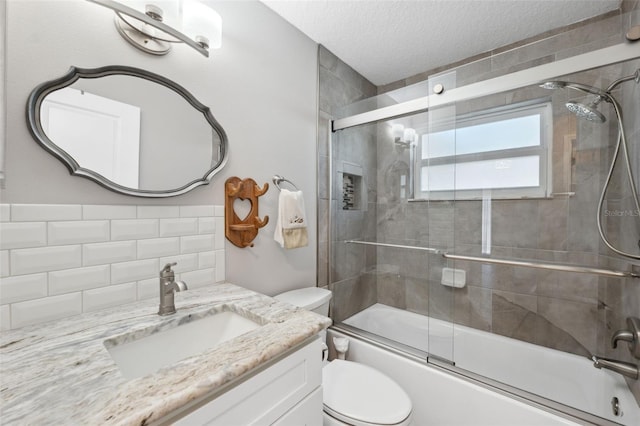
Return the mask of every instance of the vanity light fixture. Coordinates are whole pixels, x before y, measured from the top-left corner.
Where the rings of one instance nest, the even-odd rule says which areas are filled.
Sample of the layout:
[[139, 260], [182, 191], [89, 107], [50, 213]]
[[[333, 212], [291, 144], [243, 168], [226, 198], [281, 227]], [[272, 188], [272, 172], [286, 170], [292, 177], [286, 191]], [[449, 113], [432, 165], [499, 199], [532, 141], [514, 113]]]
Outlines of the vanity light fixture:
[[410, 146], [417, 141], [417, 135], [415, 129], [411, 128], [406, 128], [401, 124], [392, 124], [391, 129], [394, 144], [405, 148]]
[[126, 40], [137, 48], [145, 52], [156, 55], [165, 55], [171, 48], [171, 43], [185, 43], [208, 58], [210, 49], [216, 49], [221, 47], [222, 33], [222, 21], [220, 16], [216, 11], [199, 1], [193, 0], [141, 0], [128, 1], [127, 5], [113, 0], [86, 0], [111, 9], [115, 12], [115, 24], [118, 31]]

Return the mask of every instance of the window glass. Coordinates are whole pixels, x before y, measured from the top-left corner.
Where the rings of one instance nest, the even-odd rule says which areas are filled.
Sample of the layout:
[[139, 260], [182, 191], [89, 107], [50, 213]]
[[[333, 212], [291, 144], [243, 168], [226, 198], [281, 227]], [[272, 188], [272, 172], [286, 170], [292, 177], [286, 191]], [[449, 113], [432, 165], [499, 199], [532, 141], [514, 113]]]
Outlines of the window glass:
[[483, 189], [494, 189], [493, 198], [543, 197], [547, 195], [547, 184], [550, 180], [549, 147], [551, 124], [551, 106], [548, 102], [530, 105], [518, 105], [474, 113], [457, 119], [455, 128], [443, 125], [441, 130], [421, 135], [418, 173], [419, 193], [422, 198], [449, 199], [456, 199], [476, 198]]

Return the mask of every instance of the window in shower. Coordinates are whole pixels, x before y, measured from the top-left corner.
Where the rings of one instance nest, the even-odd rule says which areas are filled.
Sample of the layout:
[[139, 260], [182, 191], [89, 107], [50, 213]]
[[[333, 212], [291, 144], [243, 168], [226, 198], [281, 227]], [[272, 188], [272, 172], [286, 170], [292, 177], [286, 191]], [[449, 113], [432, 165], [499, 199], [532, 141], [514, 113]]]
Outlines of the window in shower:
[[483, 191], [492, 190], [492, 198], [537, 198], [546, 197], [550, 178], [550, 144], [552, 128], [552, 110], [549, 102], [532, 104], [510, 105], [506, 107], [494, 108], [457, 117], [454, 125], [445, 122], [432, 124], [429, 133], [422, 134], [419, 148], [417, 176], [419, 198], [430, 199], [471, 199], [482, 198]]

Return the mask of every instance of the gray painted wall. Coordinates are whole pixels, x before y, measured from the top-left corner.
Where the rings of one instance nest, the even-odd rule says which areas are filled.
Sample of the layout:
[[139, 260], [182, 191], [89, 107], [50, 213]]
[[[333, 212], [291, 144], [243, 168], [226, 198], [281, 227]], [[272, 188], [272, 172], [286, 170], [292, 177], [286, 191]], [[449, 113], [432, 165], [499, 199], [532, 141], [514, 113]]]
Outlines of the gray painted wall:
[[[269, 294], [315, 284], [316, 280], [316, 186], [315, 163], [316, 154], [317, 78], [316, 44], [259, 2], [210, 1], [223, 18], [223, 47], [207, 59], [186, 46], [177, 46], [165, 57], [155, 57], [138, 51], [120, 37], [113, 24], [113, 13], [107, 9], [81, 0], [58, 1], [8, 0], [7, 7], [6, 99], [7, 103], [6, 185], [0, 194], [3, 203], [51, 204], [169, 204], [173, 205], [224, 204], [224, 182], [229, 176], [251, 177], [261, 184], [269, 181], [273, 174], [281, 174], [295, 182], [305, 193], [309, 228], [309, 247], [284, 252], [273, 240], [278, 192], [273, 187], [261, 198], [260, 216], [269, 215], [272, 221], [260, 232], [253, 248], [241, 249], [227, 243], [227, 277], [229, 281]], [[60, 162], [40, 148], [29, 134], [24, 117], [27, 97], [35, 85], [61, 75], [72, 65], [91, 68], [111, 64], [121, 64], [147, 69], [178, 82], [209, 107], [227, 132], [230, 144], [229, 160], [225, 169], [208, 185], [176, 198], [160, 200], [136, 198], [109, 192], [91, 181], [71, 176]]]

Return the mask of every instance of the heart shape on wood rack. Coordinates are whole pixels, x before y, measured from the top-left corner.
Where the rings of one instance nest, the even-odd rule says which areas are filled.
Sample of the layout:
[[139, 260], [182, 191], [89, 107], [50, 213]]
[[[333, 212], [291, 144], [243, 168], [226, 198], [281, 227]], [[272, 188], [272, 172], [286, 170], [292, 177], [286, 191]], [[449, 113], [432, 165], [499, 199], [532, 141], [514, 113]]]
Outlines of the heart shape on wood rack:
[[234, 212], [239, 219], [243, 222], [247, 219], [253, 207], [251, 199], [236, 198], [233, 203]]

